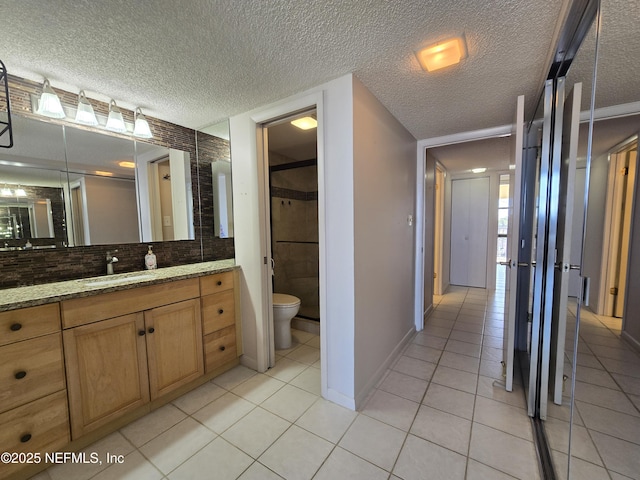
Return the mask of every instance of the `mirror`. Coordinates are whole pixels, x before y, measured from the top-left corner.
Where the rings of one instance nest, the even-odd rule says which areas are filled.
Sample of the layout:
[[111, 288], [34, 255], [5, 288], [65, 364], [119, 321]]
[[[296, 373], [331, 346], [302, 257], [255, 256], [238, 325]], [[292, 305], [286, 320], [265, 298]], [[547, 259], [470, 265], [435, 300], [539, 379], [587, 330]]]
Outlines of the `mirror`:
[[[195, 239], [193, 191], [191, 169], [191, 157], [189, 153], [104, 133], [50, 123], [46, 121], [13, 115], [15, 147], [0, 153], [0, 236], [4, 243], [3, 248], [15, 248], [51, 246], [79, 246]], [[16, 198], [16, 190], [22, 195]]]

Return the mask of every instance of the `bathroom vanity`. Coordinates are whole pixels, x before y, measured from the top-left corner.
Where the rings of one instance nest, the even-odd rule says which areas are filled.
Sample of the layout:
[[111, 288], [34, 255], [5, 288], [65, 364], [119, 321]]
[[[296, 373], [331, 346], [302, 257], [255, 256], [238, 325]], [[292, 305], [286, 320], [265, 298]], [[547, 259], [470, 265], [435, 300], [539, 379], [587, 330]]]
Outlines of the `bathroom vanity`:
[[[46, 452], [77, 450], [172, 400], [238, 364], [242, 353], [238, 288], [238, 271], [232, 259], [126, 274], [0, 290], [0, 450], [20, 454], [38, 453], [43, 459]], [[0, 478], [25, 478], [50, 465], [21, 463], [0, 464]]]

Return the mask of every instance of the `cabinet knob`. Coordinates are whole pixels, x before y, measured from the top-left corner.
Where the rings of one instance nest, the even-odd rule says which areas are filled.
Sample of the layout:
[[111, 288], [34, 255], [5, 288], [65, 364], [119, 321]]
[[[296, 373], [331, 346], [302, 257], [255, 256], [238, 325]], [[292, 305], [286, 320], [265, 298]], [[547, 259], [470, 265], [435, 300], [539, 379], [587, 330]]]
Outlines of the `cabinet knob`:
[[223, 314], [224, 312], [224, 310], [223, 309], [219, 309], [218, 312], [219, 314]]
[[15, 323], [10, 326], [10, 330], [16, 332], [14, 331], [19, 331], [22, 327], [23, 326], [19, 323]]
[[223, 345], [219, 347], [220, 352], [221, 351], [223, 351], [227, 348]]
[[23, 371], [19, 371], [14, 374], [15, 378], [19, 380], [25, 378], [27, 374], [27, 372]]
[[29, 433], [25, 434], [20, 438], [21, 443], [26, 443], [30, 441], [32, 437], [33, 436]]
[[144, 331], [146, 330], [140, 330], [138, 333], [139, 336], [144, 336], [146, 332]]
[[217, 283], [218, 286], [221, 286], [222, 285], [222, 281], [220, 280], [218, 280]]
[[152, 332], [153, 334], [155, 330], [154, 327], [150, 327], [148, 330], [148, 333], [152, 334]]

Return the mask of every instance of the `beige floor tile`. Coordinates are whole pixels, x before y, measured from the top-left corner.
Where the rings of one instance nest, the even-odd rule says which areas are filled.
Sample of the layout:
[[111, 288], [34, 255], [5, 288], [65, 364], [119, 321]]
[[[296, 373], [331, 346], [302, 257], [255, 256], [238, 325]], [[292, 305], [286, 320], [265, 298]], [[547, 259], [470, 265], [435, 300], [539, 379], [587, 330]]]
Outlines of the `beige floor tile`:
[[616, 438], [597, 432], [591, 432], [591, 435], [603, 459], [606, 468], [610, 470], [635, 479], [640, 479], [640, 445]]
[[456, 321], [456, 322], [453, 328], [456, 330], [468, 332], [477, 334], [481, 334], [483, 331], [483, 325], [476, 323], [469, 323], [461, 321]]
[[409, 434], [392, 472], [405, 480], [424, 480], [427, 476], [431, 480], [448, 480], [465, 479], [466, 457], [435, 444]]
[[313, 338], [318, 336], [312, 333], [292, 328], [291, 330], [292, 340], [300, 344], [304, 344], [313, 339]]
[[494, 337], [485, 335], [483, 338], [483, 346], [487, 346], [495, 348], [500, 348], [503, 344], [503, 338], [499, 337]]
[[617, 389], [619, 388], [611, 374], [604, 370], [577, 365], [576, 380], [582, 382], [613, 389]]
[[629, 400], [623, 392], [577, 381], [576, 383], [575, 398], [580, 401], [585, 402], [604, 407], [634, 416], [640, 416], [640, 414], [633, 404]]
[[526, 408], [526, 403], [522, 389], [522, 386], [514, 382], [513, 386], [513, 390], [509, 392], [505, 390], [504, 382], [494, 378], [480, 375], [478, 379], [477, 394], [481, 396], [514, 406], [521, 408]]
[[307, 365], [311, 365], [320, 359], [320, 350], [307, 345], [302, 345], [286, 356], [286, 357], [290, 359]]
[[275, 366], [267, 370], [265, 374], [284, 382], [289, 382], [304, 370], [307, 368], [307, 365], [290, 359], [287, 357], [283, 357], [278, 359]]
[[261, 403], [272, 395], [285, 385], [285, 383], [275, 378], [262, 374], [258, 374], [239, 385], [232, 390], [233, 393], [257, 405]]
[[415, 402], [421, 402], [427, 388], [428, 382], [396, 371], [390, 371], [378, 387], [379, 389], [402, 397]]
[[627, 394], [640, 395], [640, 378], [633, 377], [619, 374], [612, 374], [613, 378], [624, 392]]
[[369, 417], [365, 415], [358, 415], [339, 443], [339, 446], [385, 470], [391, 470], [396, 460], [406, 436], [406, 433], [391, 426]]
[[500, 348], [485, 346], [483, 346], [481, 357], [482, 360], [486, 360], [501, 361], [503, 358], [503, 350], [500, 346]]
[[403, 355], [414, 358], [424, 361], [432, 363], [437, 363], [439, 360], [442, 353], [442, 350], [437, 349], [416, 344], [417, 343], [410, 343], [404, 351]]
[[255, 461], [237, 480], [282, 480], [282, 477], [281, 477], [260, 463]]
[[252, 464], [253, 459], [220, 437], [218, 437], [207, 445], [186, 461], [168, 476], [169, 480], [187, 480], [205, 478], [214, 478], [217, 480], [234, 480]]
[[227, 390], [231, 390], [241, 383], [257, 374], [257, 372], [244, 366], [239, 365], [219, 376], [215, 377], [212, 381], [216, 384]]
[[627, 347], [623, 348], [618, 348], [596, 345], [589, 345], [589, 347], [594, 354], [600, 359], [605, 358], [632, 363], [634, 363], [637, 367], [640, 363], [640, 358], [637, 353], [631, 350]]
[[470, 420], [473, 418], [473, 414], [475, 399], [475, 395], [455, 389], [433, 383], [429, 387], [423, 401], [423, 404]]
[[520, 408], [511, 406], [507, 404], [480, 396], [476, 396], [476, 400], [473, 421], [522, 438], [529, 441], [533, 442], [533, 435], [531, 429], [531, 421], [525, 410]]
[[378, 389], [367, 402], [362, 411], [363, 414], [377, 419], [404, 431], [408, 431], [420, 404]]
[[439, 364], [448, 367], [472, 373], [478, 373], [480, 361], [477, 358], [452, 352], [446, 351], [442, 354]]
[[191, 418], [187, 418], [152, 440], [140, 448], [141, 453], [148, 459], [161, 471], [166, 475], [171, 472], [215, 438], [216, 434], [211, 431]]
[[427, 325], [431, 327], [438, 327], [446, 329], [451, 330], [456, 322], [454, 314], [448, 315], [444, 315], [436, 313], [428, 319]]
[[291, 385], [286, 385], [259, 406], [291, 422], [295, 422], [319, 397], [316, 395]]
[[186, 414], [172, 404], [167, 404], [124, 427], [120, 431], [134, 446], [139, 447], [151, 440], [186, 418]]
[[403, 355], [397, 361], [392, 368], [394, 370], [401, 373], [424, 380], [429, 380], [436, 368], [436, 364]]
[[223, 438], [247, 454], [256, 459], [281, 435], [290, 427], [291, 423], [259, 407], [253, 410], [228, 429], [222, 435]]
[[304, 343], [307, 345], [314, 348], [320, 348], [320, 336], [314, 335], [313, 337], [306, 342]]
[[333, 443], [337, 443], [349, 427], [357, 415], [357, 413], [321, 398], [319, 398], [294, 424], [320, 437]]
[[472, 459], [468, 459], [467, 472], [466, 480], [511, 480], [517, 477], [511, 476], [483, 464]]
[[447, 328], [440, 327], [434, 326], [427, 324], [424, 329], [423, 332], [425, 335], [438, 337], [440, 338], [447, 339], [452, 331], [451, 327]]
[[481, 345], [482, 341], [482, 335], [474, 333], [461, 331], [457, 330], [453, 330], [449, 338], [455, 340], [474, 344]]
[[[574, 424], [572, 430], [572, 443], [571, 441], [572, 456], [580, 458], [593, 464], [602, 466], [602, 462], [599, 454], [586, 428]], [[564, 454], [568, 454], [569, 423], [554, 418], [548, 417], [544, 425], [550, 448]]]
[[534, 479], [539, 479], [538, 464], [534, 444], [528, 441], [477, 423], [473, 423], [469, 457], [491, 467], [523, 480]]
[[427, 406], [422, 405], [419, 410], [415, 420], [411, 426], [410, 433], [414, 435], [449, 449], [466, 456], [468, 452], [469, 442], [471, 430], [471, 421]]
[[254, 404], [229, 392], [192, 415], [194, 418], [213, 431], [219, 434], [223, 432], [255, 408]]
[[318, 470], [333, 448], [333, 444], [294, 425], [289, 429], [259, 458], [260, 462], [281, 476], [289, 480], [303, 480], [310, 479]]
[[187, 414], [191, 414], [225, 394], [226, 390], [219, 386], [211, 382], [207, 382], [201, 386], [183, 395], [172, 402], [175, 406]]
[[313, 478], [316, 480], [359, 479], [376, 480], [386, 480], [388, 477], [388, 472], [337, 446], [333, 451], [322, 466], [319, 471]]
[[484, 376], [499, 380], [503, 380], [503, 367], [501, 361], [495, 360], [490, 360], [482, 359], [478, 371], [479, 374]]
[[442, 350], [445, 346], [448, 340], [445, 338], [428, 335], [424, 332], [420, 332], [413, 338], [412, 343], [437, 349]]
[[[610, 477], [605, 468], [591, 463], [576, 457], [572, 457], [570, 478], [573, 480], [610, 480]], [[551, 451], [555, 474], [558, 480], [566, 480], [568, 471], [568, 457], [566, 454], [556, 451]]]
[[150, 480], [159, 480], [163, 478], [163, 474], [150, 462], [145, 458], [137, 450], [124, 457], [124, 463], [115, 463], [92, 478], [96, 480], [137, 480], [141, 479]]
[[322, 395], [321, 394], [321, 389], [320, 382], [321, 370], [311, 367], [309, 367], [302, 372], [291, 381], [289, 383], [292, 385], [307, 391], [318, 396]]
[[474, 357], [480, 358], [481, 354], [481, 345], [472, 344], [470, 343], [452, 339], [449, 339], [443, 350]]
[[466, 392], [475, 394], [476, 390], [478, 375], [442, 366], [438, 366], [432, 378], [432, 382], [442, 385], [461, 390]]

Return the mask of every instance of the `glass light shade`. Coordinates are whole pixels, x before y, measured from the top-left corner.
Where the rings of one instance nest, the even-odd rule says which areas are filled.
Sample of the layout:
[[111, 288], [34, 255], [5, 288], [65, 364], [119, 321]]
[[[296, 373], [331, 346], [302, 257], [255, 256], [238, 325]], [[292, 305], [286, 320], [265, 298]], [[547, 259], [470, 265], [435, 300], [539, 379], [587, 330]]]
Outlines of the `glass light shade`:
[[121, 111], [117, 106], [114, 100], [111, 100], [110, 105], [109, 113], [107, 121], [105, 128], [112, 131], [120, 133], [126, 133], [126, 128], [125, 123]]
[[26, 191], [22, 188], [17, 188], [15, 191], [15, 196], [18, 197], [25, 197], [27, 196]]
[[430, 72], [450, 66], [458, 63], [464, 58], [466, 58], [466, 45], [462, 37], [457, 37], [452, 39], [430, 46], [416, 52], [416, 56], [420, 64], [424, 70]]
[[153, 138], [153, 135], [150, 129], [148, 122], [145, 117], [142, 113], [140, 108], [137, 108], [135, 112], [135, 122], [133, 135], [137, 137], [144, 138]]
[[317, 121], [315, 118], [311, 117], [302, 117], [291, 121], [291, 124], [303, 130], [307, 130], [318, 127], [317, 126]]
[[80, 91], [78, 99], [78, 105], [76, 113], [75, 121], [82, 124], [87, 125], [94, 126], [98, 125], [98, 121], [95, 114], [93, 107], [87, 99], [84, 91]]
[[0, 195], [4, 197], [9, 197], [13, 196], [13, 193], [11, 189], [6, 187], [0, 190]]
[[50, 86], [48, 79], [45, 79], [43, 86], [43, 91], [40, 97], [36, 113], [45, 116], [53, 118], [65, 118], [65, 114], [60, 99]]

